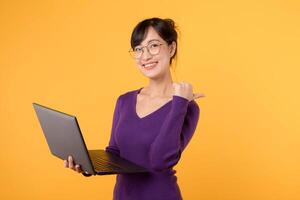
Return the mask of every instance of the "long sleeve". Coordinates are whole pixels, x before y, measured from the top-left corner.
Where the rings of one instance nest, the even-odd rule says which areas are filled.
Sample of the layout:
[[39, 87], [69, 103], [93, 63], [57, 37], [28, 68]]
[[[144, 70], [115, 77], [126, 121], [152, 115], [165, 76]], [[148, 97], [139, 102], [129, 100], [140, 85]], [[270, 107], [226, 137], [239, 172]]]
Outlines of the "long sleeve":
[[116, 103], [114, 112], [113, 116], [113, 120], [112, 125], [110, 138], [109, 143], [105, 150], [108, 152], [114, 153], [115, 154], [119, 156], [120, 155], [120, 151], [118, 146], [116, 142], [115, 136], [116, 128], [118, 124], [119, 121], [120, 111], [121, 102], [120, 95]]
[[199, 118], [200, 109], [195, 101], [190, 102], [186, 99], [182, 97], [174, 95], [171, 109], [166, 118], [161, 128], [159, 133], [150, 147], [149, 155], [151, 168], [155, 170], [160, 171], [170, 168], [178, 163], [182, 152], [185, 148], [193, 135], [197, 125]]

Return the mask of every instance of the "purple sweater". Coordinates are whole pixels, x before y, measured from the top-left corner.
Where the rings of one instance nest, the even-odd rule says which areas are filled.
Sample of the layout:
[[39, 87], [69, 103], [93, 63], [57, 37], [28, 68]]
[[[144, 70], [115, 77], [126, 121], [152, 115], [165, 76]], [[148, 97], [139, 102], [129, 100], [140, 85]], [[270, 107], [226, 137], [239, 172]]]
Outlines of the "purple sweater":
[[181, 193], [177, 183], [176, 170], [172, 169], [178, 162], [183, 151], [192, 137], [196, 128], [198, 122], [200, 109], [194, 100], [190, 101], [182, 97], [174, 95], [172, 99], [158, 109], [144, 117], [140, 118], [136, 112], [137, 95], [142, 88], [127, 92], [119, 96], [117, 100], [114, 112], [113, 121], [110, 140], [106, 150], [122, 157], [148, 169], [148, 173], [118, 174], [116, 178], [116, 184], [114, 188], [114, 200], [178, 200], [182, 199]]

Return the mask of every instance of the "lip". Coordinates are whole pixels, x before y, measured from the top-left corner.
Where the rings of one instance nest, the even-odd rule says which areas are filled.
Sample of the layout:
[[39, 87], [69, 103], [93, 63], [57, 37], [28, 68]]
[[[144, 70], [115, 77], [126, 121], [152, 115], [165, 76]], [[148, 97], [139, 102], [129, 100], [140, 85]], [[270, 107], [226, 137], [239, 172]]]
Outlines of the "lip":
[[158, 61], [152, 61], [154, 62], [142, 63], [143, 68], [145, 65], [156, 63], [158, 63]]
[[[155, 68], [156, 68], [156, 67], [158, 63], [157, 61], [155, 62], [150, 62], [142, 64], [142, 68], [145, 70], [149, 71]], [[149, 64], [153, 64], [152, 66], [144, 67]]]

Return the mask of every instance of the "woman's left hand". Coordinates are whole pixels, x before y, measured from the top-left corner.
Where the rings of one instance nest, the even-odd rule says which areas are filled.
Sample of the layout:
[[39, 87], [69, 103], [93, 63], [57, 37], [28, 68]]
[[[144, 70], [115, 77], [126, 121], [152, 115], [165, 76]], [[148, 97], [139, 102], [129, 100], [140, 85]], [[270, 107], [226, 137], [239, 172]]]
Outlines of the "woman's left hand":
[[201, 97], [205, 97], [206, 96], [202, 93], [193, 93], [193, 88], [191, 84], [186, 82], [182, 82], [176, 83], [174, 81], [173, 86], [173, 95], [178, 96], [180, 96], [189, 100], [190, 101], [197, 99]]

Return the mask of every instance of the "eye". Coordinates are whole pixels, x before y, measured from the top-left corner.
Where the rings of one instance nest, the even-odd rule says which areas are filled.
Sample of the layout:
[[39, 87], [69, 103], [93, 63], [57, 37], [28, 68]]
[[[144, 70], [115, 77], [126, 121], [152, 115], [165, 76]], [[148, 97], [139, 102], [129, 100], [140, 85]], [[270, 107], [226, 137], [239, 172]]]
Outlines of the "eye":
[[137, 53], [142, 52], [142, 48], [141, 47], [137, 47], [133, 49], [135, 50], [134, 51]]
[[154, 44], [150, 44], [150, 48], [155, 48], [159, 46], [159, 44], [157, 43], [152, 43]]

